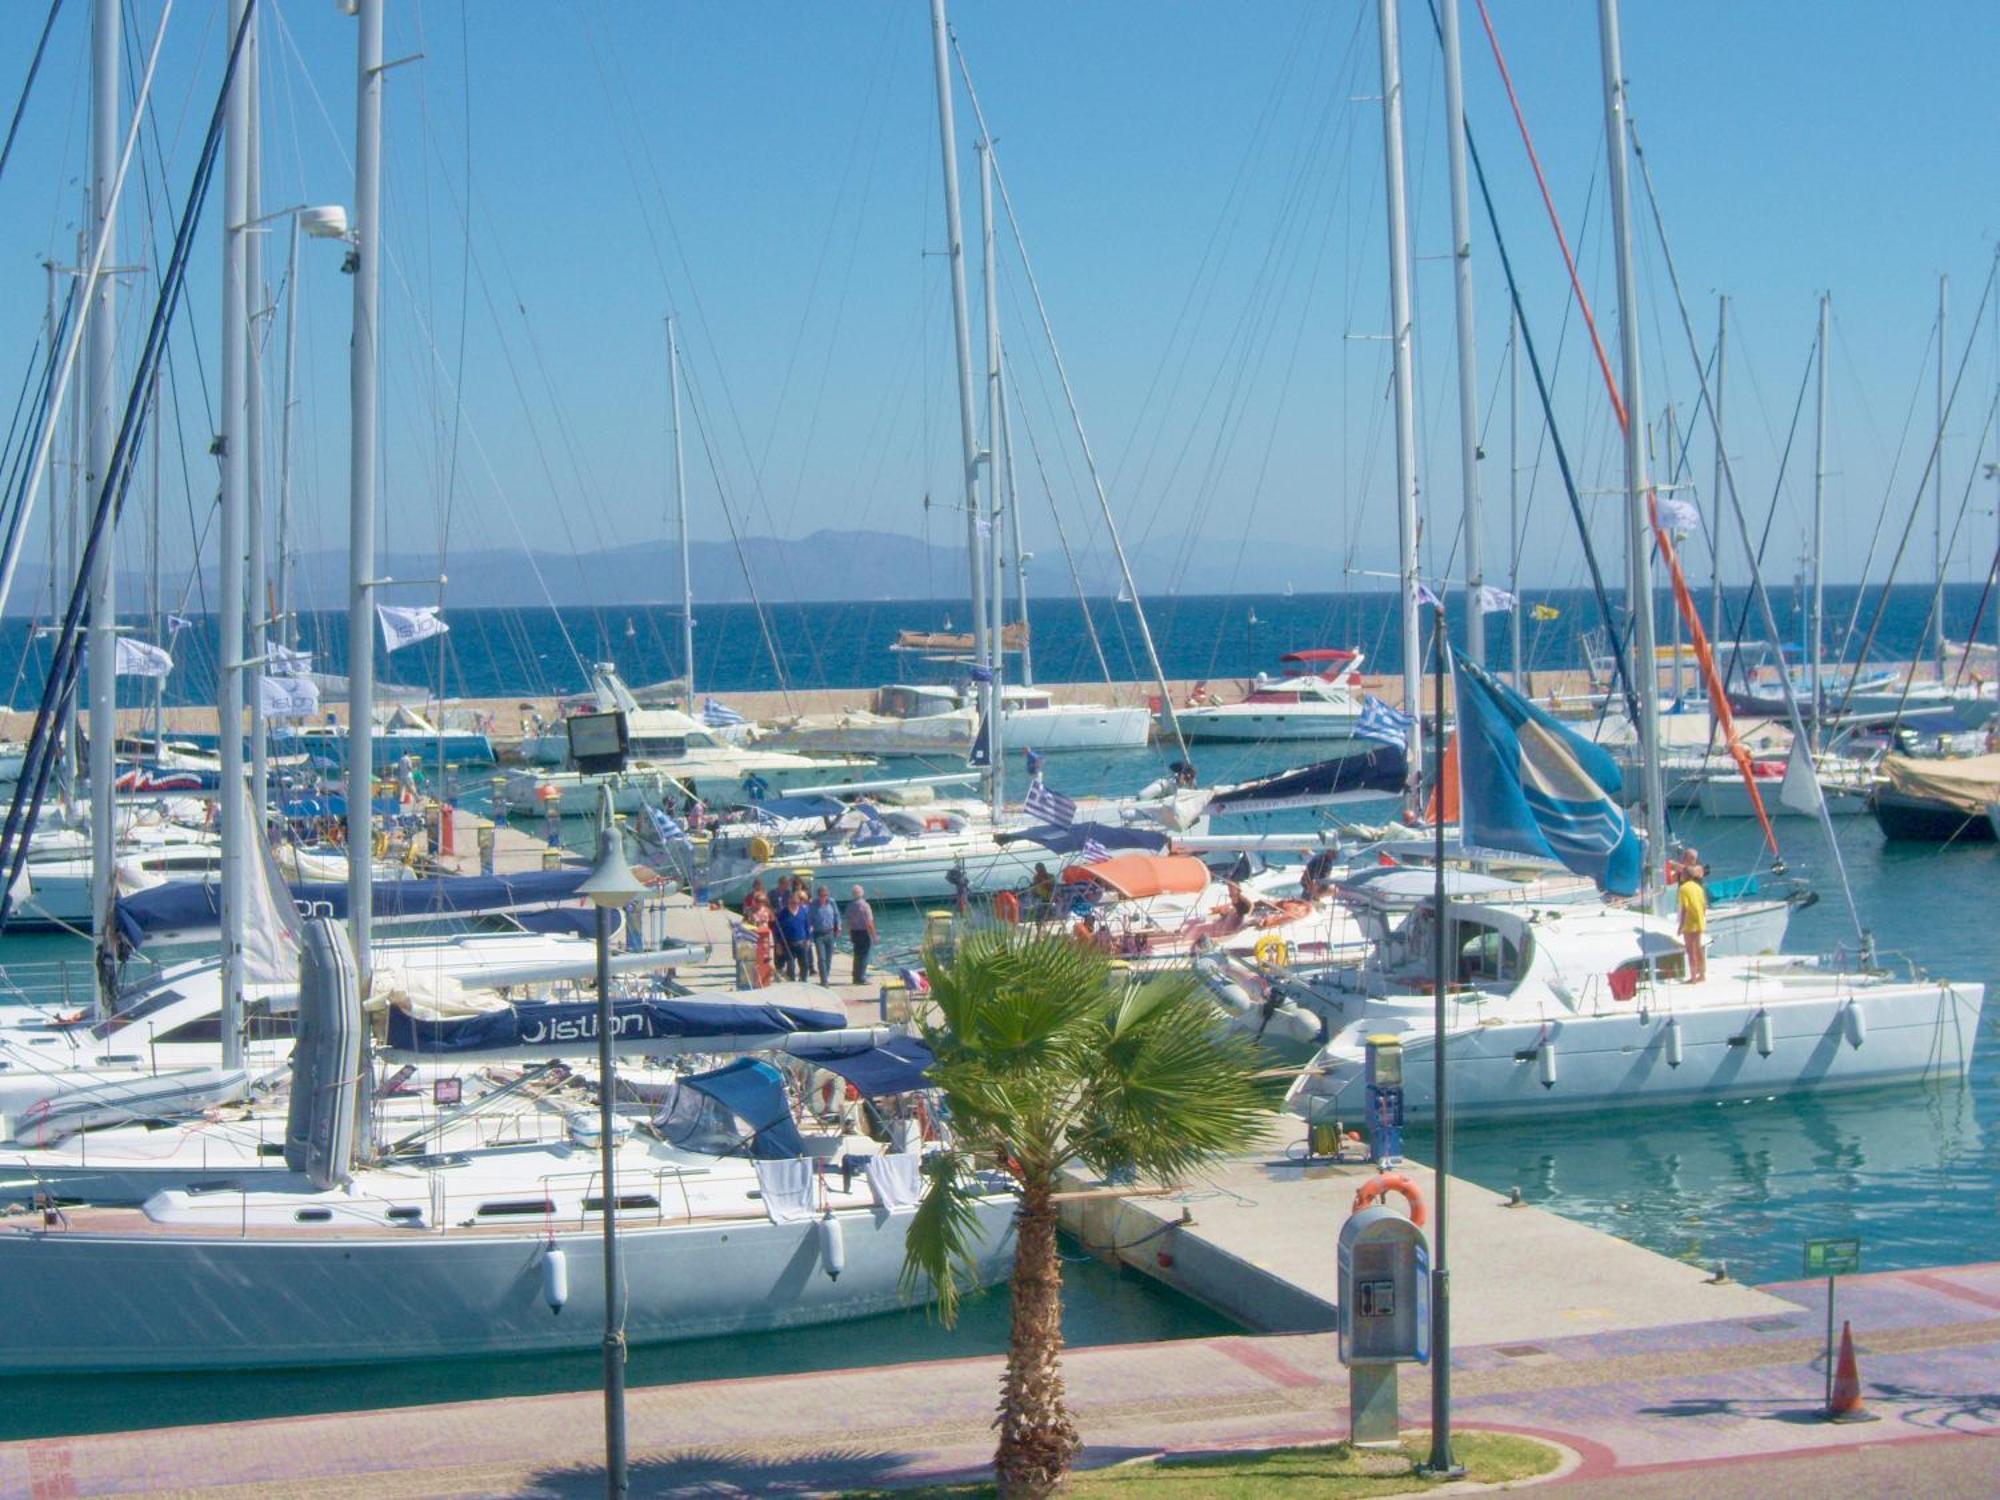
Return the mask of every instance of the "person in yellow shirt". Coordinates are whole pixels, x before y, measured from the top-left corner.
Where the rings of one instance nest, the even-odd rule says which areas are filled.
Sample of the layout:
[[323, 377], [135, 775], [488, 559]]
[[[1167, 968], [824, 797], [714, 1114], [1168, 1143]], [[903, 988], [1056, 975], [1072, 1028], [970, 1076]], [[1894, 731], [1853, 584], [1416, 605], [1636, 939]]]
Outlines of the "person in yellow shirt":
[[1706, 969], [1704, 942], [1708, 899], [1704, 881], [1705, 869], [1697, 860], [1689, 859], [1681, 863], [1678, 890], [1679, 932], [1684, 946], [1687, 983], [1697, 983], [1706, 979]]

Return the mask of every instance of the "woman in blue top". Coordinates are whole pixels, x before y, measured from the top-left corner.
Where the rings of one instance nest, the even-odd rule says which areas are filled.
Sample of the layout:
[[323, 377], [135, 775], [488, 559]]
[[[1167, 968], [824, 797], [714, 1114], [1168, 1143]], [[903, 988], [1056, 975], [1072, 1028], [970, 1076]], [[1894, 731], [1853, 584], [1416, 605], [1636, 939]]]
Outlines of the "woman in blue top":
[[811, 977], [812, 932], [811, 921], [800, 892], [794, 889], [787, 894], [784, 905], [776, 919], [776, 935], [784, 950], [784, 960], [779, 967], [788, 969], [800, 981], [809, 982]]

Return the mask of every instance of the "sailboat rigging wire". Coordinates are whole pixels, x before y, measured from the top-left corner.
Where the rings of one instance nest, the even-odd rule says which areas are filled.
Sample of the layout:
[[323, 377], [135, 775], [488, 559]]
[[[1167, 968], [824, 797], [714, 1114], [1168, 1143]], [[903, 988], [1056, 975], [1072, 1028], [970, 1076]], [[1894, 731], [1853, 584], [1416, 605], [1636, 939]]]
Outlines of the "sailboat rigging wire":
[[[71, 326], [21, 508], [20, 527], [0, 562], [0, 617], [4, 612], [19, 563], [21, 533], [33, 508], [55, 437], [56, 417], [60, 412], [88, 321], [87, 311], [97, 295], [103, 277], [109, 274], [106, 263], [111, 251], [115, 218], [98, 227], [78, 306], [87, 310]], [[110, 195], [114, 203], [121, 195], [140, 134], [141, 116], [135, 111], [124, 141]], [[153, 40], [141, 91], [143, 98], [150, 94], [173, 5], [172, 0], [165, 0]]]
[[[1884, 489], [1892, 493], [1900, 470], [1914, 420], [1917, 402], [1921, 395], [1931, 360], [1931, 350], [1936, 331], [1934, 327], [1920, 357], [1918, 375], [1913, 383], [1903, 426]], [[1844, 664], [1860, 620], [1865, 590], [1857, 587], [1847, 622], [1839, 634], [1838, 662]], [[1875, 521], [1859, 577], [1865, 581], [1871, 571], [1889, 509], [1885, 504], [1875, 508]], [[1859, 378], [1853, 358], [1844, 338], [1844, 329], [1839, 314], [1834, 314], [1833, 323], [1838, 342], [1852, 372]]]
[[1554, 451], [1558, 468], [1610, 646], [1615, 673], [1632, 722], [1639, 722], [1639, 707], [1626, 656], [1568, 454], [1556, 422], [1548, 379], [1542, 367], [1477, 143], [1468, 121], [1466, 125], [1466, 147], [1520, 331], [1522, 351], [1526, 354], [1543, 415], [1545, 432]]
[[0, 147], [0, 180], [4, 180], [6, 165], [9, 159], [35, 82], [41, 66], [52, 30], [62, 6], [62, 0], [52, 0], [14, 110], [4, 142]]
[[[1996, 251], [1994, 261], [1982, 289], [1979, 304], [1968, 325], [1972, 330], [1958, 364], [1949, 395], [1909, 512], [1857, 659], [1864, 662], [1872, 650], [1887, 605], [1889, 590], [1906, 550], [1922, 505], [1924, 487], [1939, 462], [1944, 425], [1953, 410], [1979, 331], [1979, 326], [1994, 288], [1996, 275], [2000, 275], [2000, 251]], [[1845, 714], [1854, 689], [1854, 680], [1850, 677], [1836, 712]], [[1934, 598], [1931, 613], [1937, 608]]]
[[1023, 410], [1022, 425], [1042, 488], [1047, 499], [1059, 542], [1078, 602], [1083, 625], [1105, 681], [1111, 681], [1110, 670], [1076, 562], [1033, 428], [1027, 418], [1025, 404], [1020, 402], [1018, 377], [1010, 364], [1007, 368]]
[[[148, 407], [147, 394], [184, 291], [187, 265], [220, 146], [229, 95], [258, 3], [246, 0], [170, 256], [129, 391], [122, 421], [95, 505], [64, 619], [55, 643], [38, 713], [0, 838], [0, 867], [7, 882], [0, 892], [0, 927], [11, 906], [11, 893], [26, 866], [29, 844], [53, 766], [54, 725], [73, 697], [82, 659], [82, 626], [87, 615], [88, 583], [99, 551], [111, 545], [115, 523], [134, 472]], [[89, 279], [80, 305], [87, 307], [109, 247], [114, 221], [107, 220], [100, 230]], [[149, 94], [172, 6], [169, 0], [161, 12], [141, 94]], [[113, 202], [119, 196], [139, 132], [140, 116], [135, 112], [113, 187]], [[72, 360], [84, 320], [80, 317], [66, 356]], [[46, 461], [47, 435], [36, 468]]]
[[1074, 392], [1028, 252], [995, 147], [961, 48], [954, 33], [950, 38], [981, 140], [985, 141], [995, 184], [1066, 402], [1076, 436], [1117, 559], [1124, 586], [1133, 601], [1134, 612], [1151, 671], [1161, 693], [1161, 715], [1183, 762], [1190, 758], [1146, 615], [1076, 400]]

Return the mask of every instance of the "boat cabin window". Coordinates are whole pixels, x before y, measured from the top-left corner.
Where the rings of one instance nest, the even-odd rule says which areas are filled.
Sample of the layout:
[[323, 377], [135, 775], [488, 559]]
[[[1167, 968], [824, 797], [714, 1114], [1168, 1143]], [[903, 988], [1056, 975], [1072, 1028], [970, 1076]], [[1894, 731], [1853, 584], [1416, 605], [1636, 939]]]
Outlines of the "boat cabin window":
[[1524, 968], [1520, 946], [1511, 938], [1497, 929], [1476, 922], [1456, 921], [1452, 923], [1456, 953], [1455, 974], [1457, 983], [1473, 985], [1486, 983], [1518, 981]]
[[221, 1021], [219, 1013], [210, 1013], [187, 1021], [154, 1039], [159, 1042], [180, 1043], [220, 1042], [221, 1037]]
[[162, 988], [144, 995], [129, 1006], [91, 1028], [91, 1035], [96, 1038], [108, 1037], [133, 1022], [153, 1015], [185, 998], [183, 993], [171, 988]]
[[483, 1203], [477, 1209], [478, 1217], [506, 1217], [539, 1216], [553, 1213], [553, 1204], [547, 1199], [521, 1200], [502, 1200]]

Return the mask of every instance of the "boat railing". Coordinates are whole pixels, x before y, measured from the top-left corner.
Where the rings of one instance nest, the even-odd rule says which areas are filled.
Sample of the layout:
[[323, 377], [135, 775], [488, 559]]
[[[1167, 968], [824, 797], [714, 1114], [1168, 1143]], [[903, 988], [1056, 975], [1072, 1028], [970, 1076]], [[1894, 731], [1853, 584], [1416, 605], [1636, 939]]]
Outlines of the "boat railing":
[[[97, 990], [97, 967], [93, 958], [63, 958], [0, 964], [0, 1000], [25, 1006], [44, 1014], [54, 1011], [66, 1013], [95, 1007]], [[127, 988], [143, 985], [155, 977], [161, 967], [158, 961], [143, 952], [134, 954], [121, 966], [120, 985]]]

